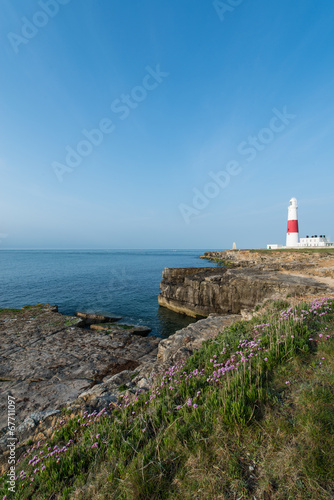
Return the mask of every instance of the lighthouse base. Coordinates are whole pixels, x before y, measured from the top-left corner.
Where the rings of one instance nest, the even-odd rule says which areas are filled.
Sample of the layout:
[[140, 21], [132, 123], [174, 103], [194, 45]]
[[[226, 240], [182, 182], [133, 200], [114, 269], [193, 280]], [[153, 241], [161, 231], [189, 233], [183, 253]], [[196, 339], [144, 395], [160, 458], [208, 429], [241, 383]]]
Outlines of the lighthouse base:
[[299, 246], [299, 237], [298, 232], [294, 232], [292, 233], [288, 232], [286, 238], [286, 247], [289, 248], [294, 248]]

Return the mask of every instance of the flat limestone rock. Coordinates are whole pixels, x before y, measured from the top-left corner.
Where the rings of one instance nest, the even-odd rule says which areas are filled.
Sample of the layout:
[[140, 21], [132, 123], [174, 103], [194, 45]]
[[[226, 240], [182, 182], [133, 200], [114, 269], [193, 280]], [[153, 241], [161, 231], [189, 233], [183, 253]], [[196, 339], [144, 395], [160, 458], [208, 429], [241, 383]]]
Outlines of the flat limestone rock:
[[152, 329], [146, 326], [137, 325], [106, 323], [101, 324], [94, 324], [89, 327], [93, 330], [107, 331], [111, 333], [116, 333], [125, 332], [130, 333], [133, 335], [139, 335], [144, 337], [148, 335], [152, 330]]
[[99, 323], [107, 323], [105, 322], [112, 323], [118, 321], [122, 319], [122, 317], [114, 315], [112, 316], [107, 316], [88, 313], [82, 312], [76, 312], [75, 315], [76, 316], [84, 321], [86, 325], [94, 324]]
[[125, 370], [134, 371], [145, 360], [156, 360], [158, 345], [161, 339], [154, 337], [145, 338], [131, 334], [131, 330], [121, 329], [115, 331], [112, 336], [77, 326], [81, 318], [63, 315], [57, 312], [54, 306], [40, 305], [14, 310], [0, 310], [0, 389], [2, 397], [0, 399], [0, 437], [4, 434], [7, 423], [7, 395], [12, 395], [15, 399], [17, 429], [28, 416], [37, 412], [53, 411], [62, 408], [75, 399], [82, 393], [103, 382], [114, 375]]

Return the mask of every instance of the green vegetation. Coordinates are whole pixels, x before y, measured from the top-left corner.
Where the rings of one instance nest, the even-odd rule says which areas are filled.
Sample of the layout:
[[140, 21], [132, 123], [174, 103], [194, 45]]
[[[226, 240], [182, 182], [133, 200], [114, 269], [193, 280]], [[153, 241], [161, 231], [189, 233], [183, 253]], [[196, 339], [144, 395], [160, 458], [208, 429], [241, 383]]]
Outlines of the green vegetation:
[[270, 249], [243, 249], [241, 250], [246, 251], [258, 253], [287, 253], [294, 252], [292, 253], [299, 252], [316, 252], [332, 254], [334, 253], [334, 249], [333, 247], [315, 248], [307, 248], [303, 247], [305, 248], [292, 248]]
[[[65, 321], [65, 325], [68, 326], [74, 326], [76, 325], [81, 321], [80, 318], [67, 318]], [[61, 323], [62, 323], [62, 321], [58, 322]]]
[[23, 314], [25, 311], [33, 309], [36, 310], [41, 309], [45, 307], [43, 304], [38, 304], [36, 305], [28, 305], [24, 306], [20, 309], [16, 308], [1, 308], [0, 311], [0, 316], [3, 315], [13, 315]]
[[14, 315], [22, 313], [24, 311], [21, 309], [17, 309], [3, 308], [1, 309], [0, 310], [0, 315], [10, 314]]
[[36, 304], [34, 305], [27, 305], [22, 307], [23, 310], [27, 310], [34, 309], [34, 310], [38, 309], [42, 309], [46, 306], [43, 304]]
[[119, 387], [119, 391], [122, 392], [127, 390], [128, 388], [129, 387], [125, 384], [121, 384]]
[[217, 266], [231, 267], [235, 264], [230, 260], [224, 259], [211, 259], [212, 262], [215, 262], [219, 265]]
[[204, 258], [210, 262], [215, 263], [217, 263], [218, 266], [231, 267], [234, 265], [233, 261], [226, 259], [219, 258], [213, 257], [202, 257]]
[[[58, 326], [64, 323], [63, 322], [62, 320], [58, 320], [56, 321], [55, 321], [47, 323], [47, 326], [52, 326], [50, 327]], [[65, 321], [65, 325], [70, 326], [72, 324], [71, 321], [71, 320], [66, 319]]]
[[207, 342], [184, 365], [178, 364], [156, 378], [149, 392], [132, 396], [127, 389], [121, 396], [118, 408], [71, 418], [65, 414], [52, 439], [28, 450], [17, 471], [24, 478], [17, 480], [16, 493], [9, 496], [4, 485], [5, 476], [0, 484], [0, 494], [15, 499], [191, 499], [240, 499], [332, 499], [334, 490], [334, 413], [333, 409], [334, 355], [334, 327], [333, 300], [322, 299], [309, 304], [303, 304], [294, 309], [279, 301], [267, 305], [267, 312], [260, 318], [236, 322], [215, 338]]

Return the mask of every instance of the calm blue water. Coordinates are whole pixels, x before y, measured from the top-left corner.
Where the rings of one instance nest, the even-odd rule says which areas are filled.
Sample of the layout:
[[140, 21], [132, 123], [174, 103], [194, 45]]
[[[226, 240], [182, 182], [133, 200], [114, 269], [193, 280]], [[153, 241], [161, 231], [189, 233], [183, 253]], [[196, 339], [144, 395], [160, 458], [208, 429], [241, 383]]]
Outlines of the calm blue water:
[[149, 250], [138, 251], [134, 250], [80, 250], [10, 251], [2, 250], [0, 254], [0, 308], [8, 307], [17, 308], [30, 304], [43, 303], [58, 304], [60, 313], [73, 314], [77, 311], [122, 315], [126, 322], [149, 325], [152, 329], [152, 335], [167, 336], [190, 323], [191, 319], [158, 306], [157, 298], [163, 269], [169, 267], [211, 266], [207, 261], [198, 258], [205, 250], [163, 250], [159, 251]]

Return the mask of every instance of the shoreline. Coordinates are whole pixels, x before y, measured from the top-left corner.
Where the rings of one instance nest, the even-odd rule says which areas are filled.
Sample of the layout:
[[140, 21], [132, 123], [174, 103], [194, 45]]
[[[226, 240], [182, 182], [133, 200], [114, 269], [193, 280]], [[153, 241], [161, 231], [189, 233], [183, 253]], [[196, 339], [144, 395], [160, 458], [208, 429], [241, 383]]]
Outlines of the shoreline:
[[[48, 439], [54, 434], [56, 425], [62, 420], [64, 411], [73, 415], [82, 415], [86, 412], [99, 411], [106, 406], [115, 405], [125, 387], [131, 396], [142, 390], [148, 390], [155, 375], [181, 360], [185, 360], [201, 347], [202, 342], [216, 336], [222, 329], [241, 317], [236, 315], [212, 315], [202, 320], [192, 323], [165, 339], [151, 336], [141, 337], [126, 330], [110, 333], [111, 330], [90, 330], [84, 327], [80, 317], [63, 315], [57, 311], [57, 306], [39, 304], [16, 310], [8, 309], [0, 314], [0, 338], [7, 341], [3, 344], [2, 354], [8, 361], [2, 368], [1, 382], [3, 394], [10, 394], [15, 400], [17, 424], [16, 435], [21, 447], [17, 452], [19, 457], [27, 449], [28, 443]], [[6, 421], [3, 417], [0, 423], [0, 448], [2, 455], [0, 466], [2, 472], [6, 470], [7, 444], [8, 439]], [[1, 416], [5, 416], [5, 400], [0, 400]], [[12, 356], [12, 365], [8, 360]]]
[[72, 316], [77, 311], [97, 312], [104, 315], [118, 314], [124, 317], [126, 322], [151, 326], [155, 336], [167, 336], [188, 325], [189, 321], [185, 317], [174, 315], [166, 310], [158, 307], [157, 298], [162, 271], [165, 266], [176, 266], [183, 267], [191, 265], [203, 266], [203, 261], [198, 257], [205, 251], [203, 249], [196, 251], [140, 251], [101, 251], [89, 252], [85, 251], [39, 252], [8, 252], [2, 257], [0, 266], [3, 276], [3, 291], [0, 308], [20, 308], [28, 304], [34, 305], [40, 303], [58, 304], [60, 312]]
[[[88, 329], [83, 325], [82, 318], [59, 313], [56, 306], [44, 305], [29, 306], [19, 310], [0, 311], [0, 336], [2, 340], [2, 354], [5, 361], [0, 375], [3, 394], [7, 393], [16, 398], [17, 419], [19, 423], [17, 430], [21, 453], [26, 449], [28, 442], [46, 439], [53, 435], [55, 426], [61, 419], [64, 411], [73, 415], [81, 415], [86, 411], [98, 411], [107, 406], [115, 406], [124, 389], [131, 399], [139, 391], [148, 390], [155, 376], [179, 362], [186, 360], [199, 349], [204, 341], [212, 338], [233, 322], [242, 319], [248, 320], [259, 313], [265, 301], [283, 298], [291, 303], [304, 301], [331, 289], [320, 285], [317, 295], [306, 289], [298, 295], [285, 295], [270, 297], [266, 288], [266, 296], [245, 308], [239, 307], [237, 314], [232, 310], [224, 314], [216, 310], [207, 313], [205, 318], [192, 323], [165, 339], [151, 336], [143, 337], [136, 335], [127, 328], [117, 330], [117, 322], [110, 322], [111, 318], [94, 317], [102, 329]], [[225, 258], [224, 267], [195, 268], [197, 274], [209, 272], [213, 274], [205, 283], [217, 287], [216, 276], [220, 278], [230, 272], [236, 271], [242, 274], [250, 270], [258, 274], [271, 272], [281, 275], [285, 273], [307, 273], [307, 280], [315, 269], [318, 274], [330, 268], [328, 259], [323, 261], [323, 266], [310, 262], [301, 265], [296, 259], [280, 262], [278, 271], [276, 261], [259, 261], [259, 256], [250, 251], [238, 251], [238, 259], [233, 259], [231, 251], [223, 251], [213, 258]], [[6, 426], [2, 421], [0, 435], [0, 447], [4, 457], [0, 465], [4, 471], [6, 452]], [[184, 268], [190, 279], [192, 275], [192, 268]]]

